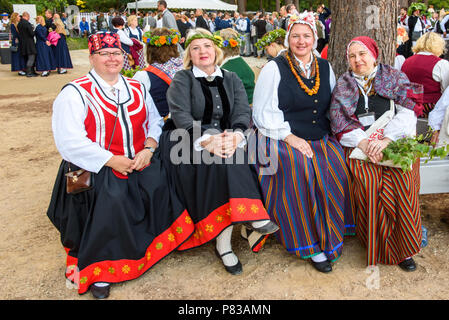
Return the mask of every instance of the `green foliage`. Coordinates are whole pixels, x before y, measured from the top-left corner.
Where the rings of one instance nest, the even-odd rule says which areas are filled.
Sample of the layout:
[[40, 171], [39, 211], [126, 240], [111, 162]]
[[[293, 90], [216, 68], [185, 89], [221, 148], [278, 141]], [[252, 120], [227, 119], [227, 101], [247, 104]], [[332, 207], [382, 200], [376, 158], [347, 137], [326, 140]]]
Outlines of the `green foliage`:
[[125, 70], [123, 69], [121, 70], [121, 74], [126, 77], [131, 78], [139, 71], [141, 71], [144, 69], [140, 69], [138, 66], [136, 69]]
[[426, 163], [436, 157], [443, 159], [448, 156], [449, 150], [449, 145], [437, 148], [427, 141], [433, 133], [429, 132], [425, 135], [420, 135], [416, 137], [405, 137], [392, 142], [383, 151], [383, 161], [390, 160], [396, 165], [399, 165], [403, 171], [410, 171], [412, 165], [416, 162], [418, 158], [427, 158], [425, 162]]
[[12, 14], [13, 8], [13, 4], [36, 4], [36, 11], [37, 15], [43, 15], [46, 9], [55, 10], [58, 12], [62, 12], [65, 6], [69, 5], [69, 0], [0, 0], [0, 11], [5, 11]]
[[86, 38], [77, 38], [67, 37], [66, 39], [69, 50], [73, 50], [88, 49], [88, 39]]
[[[324, 3], [329, 8], [329, 0], [322, 1], [324, 0], [299, 0], [299, 6], [298, 11], [300, 12], [311, 9], [314, 11], [316, 11], [317, 6]], [[268, 12], [272, 12], [276, 10], [276, 0], [262, 0], [262, 9]], [[256, 11], [260, 10], [259, 5], [261, 0], [247, 0], [247, 11]], [[285, 5], [285, 1], [281, 1], [281, 6]]]

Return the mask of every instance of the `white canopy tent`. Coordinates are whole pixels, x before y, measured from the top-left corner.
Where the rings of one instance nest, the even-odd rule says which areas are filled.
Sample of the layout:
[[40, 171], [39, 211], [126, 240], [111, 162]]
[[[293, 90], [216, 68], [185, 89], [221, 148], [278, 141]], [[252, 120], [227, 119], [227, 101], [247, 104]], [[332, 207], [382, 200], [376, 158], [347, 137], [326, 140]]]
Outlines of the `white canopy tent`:
[[[208, 10], [234, 11], [237, 11], [237, 5], [232, 5], [219, 0], [166, 0], [168, 9], [194, 9], [198, 8]], [[141, 0], [137, 2], [137, 9], [157, 9], [157, 0]], [[128, 10], [136, 8], [136, 2], [130, 2], [126, 5]]]

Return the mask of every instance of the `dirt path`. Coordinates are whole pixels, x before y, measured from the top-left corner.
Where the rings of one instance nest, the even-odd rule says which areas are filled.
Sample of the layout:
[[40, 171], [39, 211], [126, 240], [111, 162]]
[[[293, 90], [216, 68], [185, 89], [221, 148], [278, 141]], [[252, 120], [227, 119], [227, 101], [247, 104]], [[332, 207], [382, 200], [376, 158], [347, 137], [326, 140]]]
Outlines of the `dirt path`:
[[[378, 273], [373, 273], [366, 269], [364, 251], [357, 238], [346, 238], [343, 255], [335, 265], [333, 273], [325, 275], [317, 273], [309, 263], [299, 260], [286, 252], [274, 239], [270, 239], [259, 254], [252, 253], [245, 242], [239, 236], [239, 226], [234, 229], [233, 246], [243, 265], [244, 273], [238, 277], [228, 275], [214, 254], [212, 243], [184, 253], [175, 252], [159, 263], [138, 279], [113, 286], [110, 299], [449, 299], [449, 226], [440, 221], [441, 216], [449, 206], [449, 195], [431, 195], [422, 197], [423, 223], [431, 233], [429, 244], [416, 258], [418, 269], [415, 273], [405, 273], [395, 266], [379, 266]], [[65, 252], [61, 246], [58, 233], [45, 215], [58, 166], [61, 159], [54, 145], [51, 128], [51, 116], [52, 102], [64, 84], [88, 71], [87, 50], [71, 52], [75, 68], [65, 75], [52, 74], [47, 78], [25, 78], [9, 72], [10, 65], [0, 65], [0, 147], [0, 218], [0, 299], [92, 299], [90, 294], [79, 296], [75, 290], [67, 288], [64, 276], [65, 264]], [[263, 61], [250, 58], [251, 63], [260, 65]]]

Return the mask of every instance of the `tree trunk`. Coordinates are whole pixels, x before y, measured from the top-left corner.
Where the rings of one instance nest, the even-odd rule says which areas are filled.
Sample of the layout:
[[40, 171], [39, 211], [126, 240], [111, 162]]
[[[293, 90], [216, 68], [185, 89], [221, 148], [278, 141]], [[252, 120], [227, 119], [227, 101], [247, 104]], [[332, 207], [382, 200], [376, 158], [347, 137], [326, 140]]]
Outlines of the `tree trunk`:
[[237, 0], [238, 10], [236, 10], [240, 13], [242, 13], [246, 11], [246, 5], [245, 0]]
[[393, 64], [396, 53], [397, 21], [398, 11], [398, 0], [333, 0], [331, 3], [332, 16], [337, 18], [332, 21], [329, 47], [328, 52], [328, 58], [337, 77], [341, 75], [348, 69], [348, 65], [346, 57], [346, 47], [350, 40], [357, 36], [368, 36], [375, 40], [379, 47], [379, 55], [378, 62], [391, 65]]
[[280, 5], [280, 0], [276, 0], [276, 12], [279, 12], [280, 11], [281, 3]]

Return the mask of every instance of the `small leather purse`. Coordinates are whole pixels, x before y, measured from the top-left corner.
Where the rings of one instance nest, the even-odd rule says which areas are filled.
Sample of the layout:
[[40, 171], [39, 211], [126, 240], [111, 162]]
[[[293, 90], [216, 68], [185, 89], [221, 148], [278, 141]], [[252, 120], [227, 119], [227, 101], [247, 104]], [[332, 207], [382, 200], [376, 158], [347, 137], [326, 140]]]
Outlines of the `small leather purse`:
[[75, 171], [70, 171], [70, 163], [69, 166], [69, 172], [65, 174], [66, 178], [66, 188], [68, 194], [77, 194], [81, 192], [89, 190], [93, 187], [93, 176], [91, 172], [84, 169], [80, 169]]

